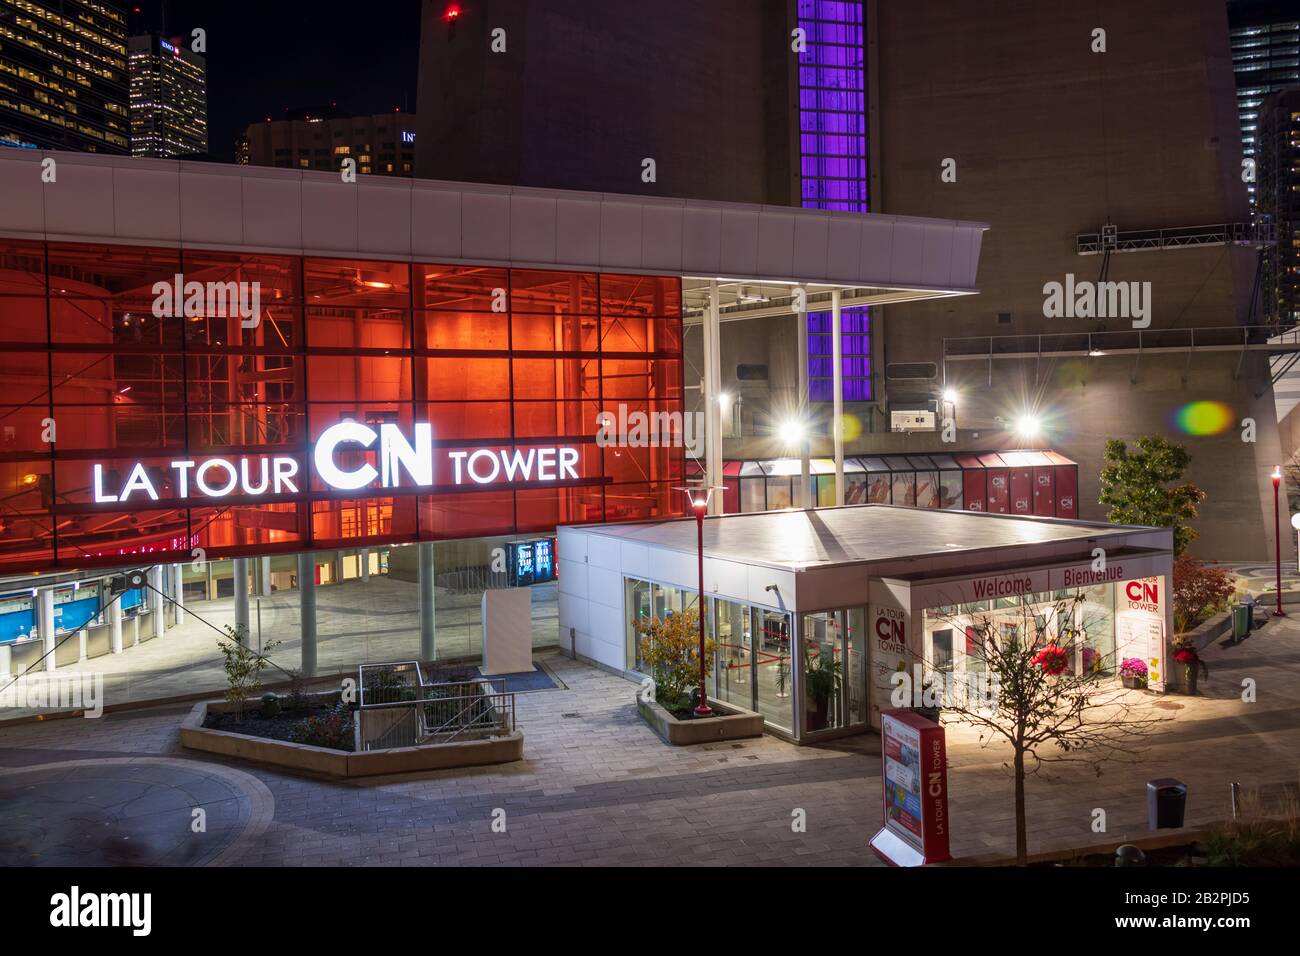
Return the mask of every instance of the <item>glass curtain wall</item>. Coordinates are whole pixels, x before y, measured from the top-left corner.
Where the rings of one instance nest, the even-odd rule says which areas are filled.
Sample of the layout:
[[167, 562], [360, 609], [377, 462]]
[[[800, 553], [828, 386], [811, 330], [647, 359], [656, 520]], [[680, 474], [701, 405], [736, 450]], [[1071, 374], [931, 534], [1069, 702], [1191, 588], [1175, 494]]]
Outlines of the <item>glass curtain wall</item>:
[[804, 730], [808, 732], [843, 728], [864, 723], [867, 719], [865, 607], [847, 609], [802, 615], [801, 634], [803, 650], [803, 682]]
[[[794, 677], [791, 656], [791, 615], [716, 598], [707, 598], [705, 606], [705, 633], [716, 641], [716, 652], [706, 687], [714, 699], [761, 713], [769, 725], [792, 734], [793, 730]], [[628, 577], [623, 585], [629, 620], [626, 627], [627, 661], [636, 661], [635, 670], [647, 673], [634, 623], [696, 607], [697, 592]]]
[[[0, 476], [6, 507], [0, 539], [0, 573], [80, 566], [118, 566], [135, 553], [190, 561], [195, 547], [214, 558], [551, 531], [560, 523], [672, 517], [682, 513], [683, 449], [602, 447], [595, 444], [601, 408], [653, 416], [682, 411], [680, 281], [676, 278], [253, 254], [244, 252], [0, 240], [0, 419], [5, 437]], [[565, 444], [579, 449], [578, 479], [514, 487], [504, 480], [467, 488], [438, 473], [434, 489], [368, 487], [342, 496], [311, 473], [311, 448], [322, 431], [347, 418], [369, 425], [431, 423], [439, 457], [485, 448], [494, 454]], [[250, 489], [248, 480], [217, 497], [181, 493], [172, 461], [246, 455], [254, 464], [272, 455], [296, 460], [298, 484]], [[158, 494], [106, 503], [96, 488], [121, 489], [138, 462]], [[175, 296], [175, 279], [233, 293]], [[378, 450], [348, 450], [350, 467], [377, 466]], [[160, 306], [155, 284], [182, 301]], [[57, 447], [47, 434], [46, 421], [58, 422]]]
[[1070, 673], [1109, 676], [1117, 673], [1115, 615], [1115, 584], [1107, 583], [1088, 588], [1051, 591], [926, 609], [923, 613], [924, 660], [927, 671], [958, 675], [980, 673], [986, 667], [978, 652], [981, 634], [990, 630], [1004, 639], [1048, 635], [1058, 636], [1074, 648], [1068, 667]]

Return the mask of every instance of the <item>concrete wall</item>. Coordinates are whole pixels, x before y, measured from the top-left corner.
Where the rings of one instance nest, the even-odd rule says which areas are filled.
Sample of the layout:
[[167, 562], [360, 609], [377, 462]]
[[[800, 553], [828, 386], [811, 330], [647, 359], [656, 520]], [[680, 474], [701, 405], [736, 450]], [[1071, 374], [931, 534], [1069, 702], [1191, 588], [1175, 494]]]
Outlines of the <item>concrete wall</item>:
[[[443, 18], [443, 0], [424, 0], [421, 42], [416, 170], [420, 177], [694, 198], [787, 204], [790, 200], [787, 3], [783, 0], [659, 0], [573, 0], [560, 4], [537, 0], [487, 0], [465, 5], [453, 28]], [[506, 31], [507, 54], [490, 53], [490, 31], [498, 27]], [[656, 160], [657, 183], [642, 182], [642, 159]]]

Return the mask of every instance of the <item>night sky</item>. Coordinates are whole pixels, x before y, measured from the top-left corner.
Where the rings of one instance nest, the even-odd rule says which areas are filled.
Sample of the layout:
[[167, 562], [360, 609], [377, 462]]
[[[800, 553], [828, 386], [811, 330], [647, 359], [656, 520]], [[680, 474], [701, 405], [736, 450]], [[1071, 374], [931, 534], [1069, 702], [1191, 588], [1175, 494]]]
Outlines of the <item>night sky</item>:
[[358, 0], [352, 4], [322, 0], [193, 0], [143, 0], [130, 6], [141, 9], [139, 24], [132, 22], [133, 29], [159, 29], [165, 14], [165, 36], [184, 36], [187, 49], [192, 28], [203, 27], [207, 34], [209, 150], [217, 159], [233, 160], [235, 138], [249, 123], [283, 116], [286, 109], [336, 104], [348, 115], [391, 111], [395, 107], [415, 112], [421, 0]]

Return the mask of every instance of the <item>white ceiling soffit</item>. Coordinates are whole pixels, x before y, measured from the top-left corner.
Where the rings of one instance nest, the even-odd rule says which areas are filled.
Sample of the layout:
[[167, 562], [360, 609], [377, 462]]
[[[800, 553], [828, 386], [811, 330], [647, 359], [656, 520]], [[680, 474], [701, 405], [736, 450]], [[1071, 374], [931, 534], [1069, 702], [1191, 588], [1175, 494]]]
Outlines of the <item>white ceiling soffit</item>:
[[[350, 184], [327, 172], [3, 148], [0, 152], [0, 235], [48, 240], [175, 245], [293, 254], [700, 276], [818, 282], [850, 287], [899, 288], [940, 292], [974, 292], [984, 223], [620, 195], [366, 176]], [[55, 182], [42, 183], [42, 160], [55, 159]]]

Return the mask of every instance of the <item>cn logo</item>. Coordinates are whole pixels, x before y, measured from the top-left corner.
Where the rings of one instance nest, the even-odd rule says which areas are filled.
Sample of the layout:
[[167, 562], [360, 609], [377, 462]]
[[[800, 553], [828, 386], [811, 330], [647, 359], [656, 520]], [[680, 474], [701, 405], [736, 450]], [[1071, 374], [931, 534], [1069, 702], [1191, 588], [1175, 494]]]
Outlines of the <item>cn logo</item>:
[[975, 511], [984, 511], [983, 501], [973, 501], [968, 505], [968, 510]]
[[1138, 602], [1159, 603], [1158, 582], [1130, 581], [1125, 586], [1127, 598], [1131, 601]]
[[903, 640], [903, 622], [900, 620], [891, 620], [884, 617], [879, 617], [876, 622], [876, 628], [877, 636], [883, 640], [890, 640], [899, 641]]
[[1050, 476], [1044, 474], [1044, 475], [1037, 475], [1037, 481], [1039, 485], [1045, 487], [1050, 485], [1051, 481]]
[[1006, 478], [1002, 476], [996, 476], [991, 479], [991, 485], [996, 488], [1001, 489], [1006, 487]]
[[1074, 501], [1072, 497], [1069, 496], [1060, 498], [1060, 504], [1063, 509], [1072, 509], [1074, 506]]

